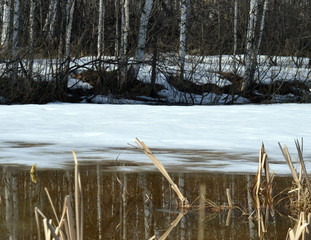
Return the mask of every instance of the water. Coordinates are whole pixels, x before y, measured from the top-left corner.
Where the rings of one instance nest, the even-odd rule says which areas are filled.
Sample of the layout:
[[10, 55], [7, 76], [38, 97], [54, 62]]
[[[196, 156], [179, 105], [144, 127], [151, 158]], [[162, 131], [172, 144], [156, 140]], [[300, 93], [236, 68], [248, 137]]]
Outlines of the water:
[[[220, 205], [227, 205], [226, 188], [231, 189], [233, 201], [247, 213], [250, 200], [248, 189], [255, 176], [247, 174], [232, 174], [198, 173], [179, 171], [170, 171], [171, 178], [180, 188], [184, 195], [194, 206], [183, 214], [176, 206], [177, 196], [171, 189], [167, 181], [160, 173], [153, 171], [145, 171], [135, 172], [112, 170], [113, 165], [81, 163], [80, 168], [84, 199], [84, 239], [148, 239], [155, 235], [158, 239], [171, 229], [167, 239], [258, 239], [259, 235], [256, 222], [251, 220], [241, 210], [235, 209], [228, 224], [228, 210], [217, 211], [208, 207], [199, 207], [201, 203], [206, 203], [201, 196]], [[73, 169], [71, 165], [64, 169], [37, 170], [37, 184], [32, 183], [28, 168], [9, 166], [1, 166], [0, 171], [1, 184], [0, 189], [0, 227], [1, 239], [38, 239], [34, 213], [34, 208], [38, 207], [43, 213], [55, 222], [55, 218], [44, 190], [45, 186], [48, 189], [55, 206], [58, 216], [60, 216], [64, 198], [68, 194], [73, 195]], [[276, 214], [268, 220], [268, 231], [265, 235], [265, 239], [285, 239], [288, 228], [294, 224], [287, 218]], [[286, 177], [277, 177], [275, 181], [275, 192], [291, 185], [291, 179]], [[170, 224], [177, 219], [175, 228]]]

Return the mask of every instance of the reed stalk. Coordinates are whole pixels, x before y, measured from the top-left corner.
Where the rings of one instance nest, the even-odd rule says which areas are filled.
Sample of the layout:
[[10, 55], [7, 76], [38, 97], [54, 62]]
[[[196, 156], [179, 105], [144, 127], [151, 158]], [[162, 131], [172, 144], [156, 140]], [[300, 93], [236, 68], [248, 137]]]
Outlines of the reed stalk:
[[137, 141], [135, 142], [138, 146], [140, 150], [148, 156], [148, 157], [154, 164], [163, 175], [168, 181], [180, 200], [182, 208], [187, 208], [189, 207], [189, 203], [188, 201], [183, 195], [176, 184], [173, 181], [162, 164], [153, 154], [150, 150], [144, 143], [145, 142], [141, 141], [137, 138], [136, 139]]
[[299, 212], [304, 212], [309, 213], [311, 210], [311, 201], [310, 197], [311, 193], [311, 186], [308, 175], [305, 165], [303, 157], [303, 149], [298, 140], [295, 140], [295, 143], [298, 155], [298, 161], [300, 168], [299, 172], [296, 170], [291, 156], [286, 145], [283, 148], [279, 142], [279, 146], [286, 161], [289, 167], [294, 180], [296, 186], [292, 187], [294, 188], [288, 192], [292, 210]]
[[[71, 204], [72, 200], [69, 195], [65, 197], [61, 216], [58, 219], [55, 208], [50, 195], [46, 187], [45, 190], [57, 222], [56, 226], [53, 225], [52, 219], [48, 219], [36, 206], [35, 210], [35, 214], [38, 231], [38, 236], [39, 240], [41, 240], [40, 222], [39, 218], [41, 216], [44, 230], [44, 236], [45, 240], [50, 240], [52, 236], [54, 240], [83, 240], [83, 200], [82, 187], [80, 175], [78, 168], [78, 163], [75, 152], [73, 150], [73, 154], [75, 163], [75, 194], [74, 198], [75, 202], [75, 208], [73, 211]], [[75, 209], [75, 214], [73, 213]]]

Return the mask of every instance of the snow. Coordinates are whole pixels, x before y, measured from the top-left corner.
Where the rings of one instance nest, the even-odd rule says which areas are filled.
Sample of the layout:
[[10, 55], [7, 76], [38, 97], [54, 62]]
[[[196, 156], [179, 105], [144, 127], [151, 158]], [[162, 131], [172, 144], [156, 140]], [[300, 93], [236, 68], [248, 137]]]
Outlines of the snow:
[[133, 163], [138, 166], [119, 168], [128, 171], [155, 170], [148, 158], [127, 144], [134, 144], [136, 137], [144, 141], [149, 148], [153, 150], [159, 160], [170, 170], [228, 172], [257, 172], [257, 157], [262, 142], [264, 142], [270, 161], [272, 171], [281, 174], [288, 174], [289, 170], [281, 154], [278, 143], [285, 144], [289, 147], [290, 152], [296, 155], [294, 140], [303, 137], [304, 141], [304, 156], [307, 163], [307, 168], [310, 169], [311, 145], [311, 104], [236, 105], [226, 106], [163, 106], [116, 104], [72, 104], [55, 103], [44, 105], [0, 105], [0, 164], [31, 165], [37, 162], [38, 168], [63, 168], [72, 162], [71, 150], [75, 148], [79, 161], [114, 161]]

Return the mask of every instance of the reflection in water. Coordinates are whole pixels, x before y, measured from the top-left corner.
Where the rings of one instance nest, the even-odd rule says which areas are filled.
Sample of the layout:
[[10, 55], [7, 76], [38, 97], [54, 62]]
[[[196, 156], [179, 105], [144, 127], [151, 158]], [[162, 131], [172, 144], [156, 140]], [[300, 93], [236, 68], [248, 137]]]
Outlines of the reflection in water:
[[[205, 208], [190, 209], [185, 215], [175, 208], [177, 197], [166, 180], [158, 173], [142, 173], [106, 172], [104, 166], [100, 165], [80, 166], [80, 171], [84, 197], [84, 239], [149, 239], [153, 237], [160, 239], [203, 239], [258, 239], [257, 226], [238, 210], [233, 210], [231, 215], [230, 224], [226, 225], [228, 211], [213, 212]], [[37, 185], [32, 182], [28, 171], [10, 167], [3, 167], [0, 171], [0, 197], [4, 200], [0, 202], [0, 227], [1, 239], [37, 239], [37, 231], [34, 214], [34, 207], [40, 208], [45, 215], [51, 217], [55, 223], [54, 215], [43, 187], [48, 188], [58, 216], [60, 216], [63, 202], [67, 194], [73, 196], [74, 192], [73, 179], [73, 170], [37, 170]], [[204, 199], [209, 199], [221, 205], [226, 204], [226, 188], [230, 188], [232, 192], [232, 200], [247, 209], [251, 202], [247, 189], [252, 182], [253, 176], [243, 175], [225, 175], [190, 173], [169, 173], [174, 182], [178, 183], [181, 191], [190, 203], [198, 199], [195, 204], [204, 204]], [[269, 219], [268, 225], [269, 232], [264, 236], [268, 239], [285, 239], [286, 233], [290, 223], [287, 218], [282, 218], [277, 215]], [[289, 185], [290, 179], [283, 178], [274, 180], [280, 189], [285, 189], [285, 184]]]

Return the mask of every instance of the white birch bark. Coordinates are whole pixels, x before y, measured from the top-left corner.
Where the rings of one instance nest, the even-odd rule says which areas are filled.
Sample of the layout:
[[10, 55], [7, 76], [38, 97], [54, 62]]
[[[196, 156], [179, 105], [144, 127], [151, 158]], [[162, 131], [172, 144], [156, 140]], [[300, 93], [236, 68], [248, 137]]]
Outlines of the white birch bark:
[[243, 91], [247, 89], [251, 84], [253, 80], [253, 73], [252, 69], [253, 63], [251, 62], [255, 61], [254, 56], [255, 58], [254, 39], [255, 29], [257, 20], [257, 16], [259, 0], [251, 0], [250, 3], [249, 20], [246, 41], [246, 46], [245, 67], [245, 73], [244, 82], [242, 83], [241, 90]]
[[235, 0], [234, 5], [234, 38], [233, 55], [233, 65], [234, 73], [238, 72], [237, 71], [236, 65], [237, 63], [236, 57], [237, 47], [237, 31], [238, 15], [238, 0]]
[[4, 0], [3, 5], [2, 26], [1, 41], [1, 45], [4, 50], [7, 50], [8, 46], [9, 33], [10, 21], [10, 14], [11, 4], [11, 0]]
[[34, 12], [36, 0], [31, 0], [30, 3], [30, 7], [29, 22], [30, 20], [29, 27], [29, 53], [30, 57], [29, 68], [29, 73], [30, 79], [32, 76], [33, 69], [34, 53]]
[[48, 14], [46, 18], [45, 23], [43, 29], [44, 32], [47, 32], [47, 37], [49, 41], [52, 41], [54, 33], [55, 24], [56, 14], [57, 0], [51, 0], [49, 5], [49, 9]]
[[120, 39], [119, 34], [120, 36], [119, 31], [119, 7], [120, 5], [119, 0], [115, 0], [115, 7], [116, 21], [115, 30], [116, 34], [115, 45], [115, 57], [118, 58], [119, 54], [119, 41]]
[[186, 28], [187, 20], [187, 13], [188, 1], [186, 0], [182, 0], [181, 3], [181, 7], [180, 5], [181, 10], [180, 29], [180, 38], [179, 55], [180, 59], [179, 62], [180, 80], [184, 80], [184, 71], [185, 65], [186, 47], [186, 38], [187, 26]]
[[57, 4], [57, 0], [53, 0], [53, 6], [51, 15], [50, 20], [49, 30], [48, 34], [48, 38], [51, 42], [52, 41], [54, 33], [55, 25], [56, 14], [57, 8], [56, 10]]
[[127, 81], [127, 75], [126, 77], [127, 69], [127, 57], [126, 57], [128, 46], [128, 42], [129, 22], [129, 0], [121, 0], [121, 39], [120, 56], [120, 60], [121, 80], [121, 87], [125, 85]]
[[52, 17], [53, 5], [53, 1], [54, 1], [56, 0], [51, 0], [49, 6], [49, 8], [47, 16], [45, 20], [45, 25], [44, 23], [43, 30], [44, 32], [47, 31], [49, 23], [50, 23], [51, 15]]
[[126, 57], [128, 46], [128, 39], [129, 29], [130, 31], [129, 26], [129, 0], [125, 0], [124, 3], [124, 21], [125, 19], [124, 26], [124, 41], [123, 39], [124, 49], [123, 47], [124, 54]]
[[265, 18], [268, 7], [269, 0], [264, 0], [263, 12], [262, 15], [260, 27], [259, 32], [258, 41], [256, 49], [256, 57], [258, 56], [261, 43], [262, 39], [263, 33], [265, 22]]
[[75, 0], [67, 0], [66, 13], [67, 24], [66, 27], [65, 47], [65, 55], [66, 61], [70, 62], [70, 47], [71, 35], [73, 16], [74, 10]]
[[98, 31], [97, 48], [97, 56], [100, 60], [102, 58], [103, 54], [104, 47], [103, 43], [104, 33], [104, 2], [103, 0], [99, 0], [99, 14]]
[[121, 24], [120, 28], [121, 32], [120, 37], [120, 54], [119, 52], [120, 58], [120, 67], [119, 65], [121, 77], [120, 86], [121, 87], [124, 85], [125, 81], [124, 64], [124, 37], [125, 19], [125, 11], [124, 6], [125, 0], [121, 0]]
[[18, 44], [20, 43], [18, 42], [19, 34], [19, 16], [20, 4], [19, 0], [14, 0], [14, 4], [13, 23], [12, 44], [12, 57], [13, 61], [12, 72], [12, 81], [15, 82], [17, 77], [18, 65], [18, 60], [17, 62], [19, 49]]
[[153, 0], [146, 0], [143, 11], [142, 12], [140, 20], [139, 34], [138, 37], [138, 44], [137, 49], [135, 63], [136, 61], [136, 66], [134, 70], [134, 77], [135, 79], [138, 75], [140, 67], [142, 61], [145, 48], [146, 41], [146, 37], [148, 24], [150, 14], [153, 4]]

